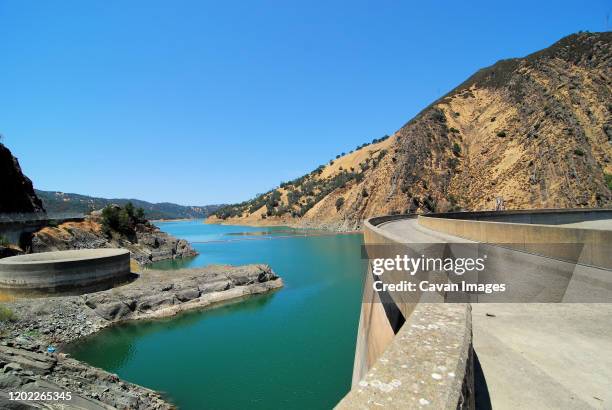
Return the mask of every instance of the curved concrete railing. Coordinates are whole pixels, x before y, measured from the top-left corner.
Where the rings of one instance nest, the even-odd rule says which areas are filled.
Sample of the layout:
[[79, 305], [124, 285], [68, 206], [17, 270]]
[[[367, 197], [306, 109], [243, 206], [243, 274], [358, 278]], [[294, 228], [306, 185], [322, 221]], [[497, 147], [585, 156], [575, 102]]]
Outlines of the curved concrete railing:
[[[419, 243], [409, 243], [413, 238], [399, 233], [397, 223], [385, 229], [385, 224], [403, 219], [416, 218], [419, 226], [448, 235], [439, 235], [441, 241], [459, 249], [466, 244], [475, 243], [502, 264], [492, 264], [482, 278], [484, 282], [501, 274], [509, 290], [506, 300], [542, 302], [600, 300], [610, 300], [611, 285], [609, 275], [612, 265], [612, 232], [609, 228], [612, 213], [611, 209], [582, 209], [578, 210], [550, 210], [452, 213], [420, 215], [395, 215], [372, 218], [364, 223], [364, 240], [369, 259], [381, 252], [403, 252], [406, 246], [411, 252], [419, 248]], [[473, 358], [470, 305], [463, 303], [421, 303], [424, 299], [413, 292], [378, 292], [373, 290], [373, 276], [370, 269], [366, 278], [357, 342], [352, 390], [339, 404], [339, 408], [374, 408], [381, 406], [396, 408], [413, 408], [427, 406], [434, 408], [474, 408]], [[387, 271], [376, 280], [391, 281], [389, 276], [403, 279], [404, 272]], [[486, 301], [488, 295], [471, 295], [471, 300]], [[426, 238], [439, 238], [436, 234]]]
[[492, 212], [465, 212], [422, 215], [418, 216], [418, 224], [432, 230], [483, 243], [506, 244], [509, 248], [552, 258], [564, 260], [567, 254], [567, 249], [560, 246], [550, 246], [562, 244], [579, 244], [582, 248], [579, 260], [571, 261], [582, 265], [600, 267], [607, 269], [612, 268], [612, 255], [609, 251], [609, 245], [612, 241], [612, 231], [603, 229], [589, 229], [581, 227], [563, 226], [558, 225], [590, 221], [612, 220], [612, 209], [556, 210], [551, 209], [532, 211], [527, 210]]
[[[473, 364], [471, 313], [469, 304], [420, 303], [408, 300], [395, 300], [387, 294], [380, 294], [373, 290], [373, 277], [369, 269], [366, 280], [357, 340], [352, 389], [336, 407], [341, 409], [372, 408], [383, 406], [394, 408], [417, 408], [425, 406], [444, 409], [474, 409]], [[415, 215], [393, 215], [373, 218], [364, 222], [364, 240], [367, 252], [368, 245], [393, 244], [405, 245], [401, 239], [382, 229], [378, 225], [400, 219], [415, 218]]]
[[428, 214], [424, 216], [447, 219], [456, 219], [498, 222], [551, 225], [568, 224], [589, 221], [596, 221], [606, 219], [612, 219], [612, 209], [602, 208], [581, 208], [579, 209], [549, 209], [527, 210], [487, 211], [469, 211]]
[[16, 256], [0, 259], [0, 288], [17, 289], [45, 289], [65, 287], [83, 287], [107, 281], [117, 280], [130, 274], [130, 255], [128, 250], [122, 249], [103, 249], [86, 249], [38, 253]]

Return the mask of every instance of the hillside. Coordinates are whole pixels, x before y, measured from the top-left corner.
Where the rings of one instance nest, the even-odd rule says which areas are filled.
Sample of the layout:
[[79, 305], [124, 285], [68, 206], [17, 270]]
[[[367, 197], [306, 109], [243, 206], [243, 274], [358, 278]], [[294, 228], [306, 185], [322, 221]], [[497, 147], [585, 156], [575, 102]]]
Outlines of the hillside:
[[235, 224], [284, 224], [309, 227], [324, 227], [343, 230], [358, 228], [363, 219], [376, 215], [399, 213], [425, 213], [434, 211], [495, 209], [497, 201], [507, 209], [595, 207], [612, 206], [612, 156], [612, 33], [579, 33], [564, 38], [548, 48], [522, 58], [503, 60], [476, 73], [462, 84], [429, 106], [390, 137], [362, 147], [252, 200], [219, 209], [208, 221]]
[[33, 234], [30, 242], [25, 248], [34, 253], [78, 249], [115, 248], [124, 248], [130, 250], [130, 257], [141, 265], [166, 259], [186, 258], [198, 254], [186, 240], [176, 238], [162, 231], [157, 227], [141, 217], [135, 207], [113, 205], [102, 211], [95, 211], [85, 217], [85, 221], [70, 221], [55, 225], [51, 225], [44, 227]]
[[149, 219], [182, 219], [205, 218], [222, 206], [220, 205], [192, 206], [185, 206], [172, 203], [152, 203], [136, 199], [108, 199], [83, 195], [53, 191], [46, 191], [36, 190], [36, 194], [41, 198], [42, 202], [50, 215], [57, 214], [82, 214], [101, 209], [110, 204], [124, 205], [128, 202], [132, 202], [135, 207], [144, 209], [146, 218]]
[[45, 211], [42, 202], [36, 195], [33, 188], [32, 181], [23, 174], [17, 158], [13, 156], [9, 149], [0, 142], [0, 213], [36, 213]]

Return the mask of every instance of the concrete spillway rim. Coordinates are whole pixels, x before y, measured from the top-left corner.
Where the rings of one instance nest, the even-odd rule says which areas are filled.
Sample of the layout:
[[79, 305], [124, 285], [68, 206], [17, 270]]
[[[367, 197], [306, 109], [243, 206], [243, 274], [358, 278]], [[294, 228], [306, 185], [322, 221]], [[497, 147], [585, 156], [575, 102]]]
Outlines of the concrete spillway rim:
[[96, 249], [85, 249], [45, 252], [14, 256], [0, 259], [0, 265], [22, 265], [46, 263], [65, 262], [100, 259], [122, 255], [129, 255], [129, 250], [117, 248], [100, 248]]

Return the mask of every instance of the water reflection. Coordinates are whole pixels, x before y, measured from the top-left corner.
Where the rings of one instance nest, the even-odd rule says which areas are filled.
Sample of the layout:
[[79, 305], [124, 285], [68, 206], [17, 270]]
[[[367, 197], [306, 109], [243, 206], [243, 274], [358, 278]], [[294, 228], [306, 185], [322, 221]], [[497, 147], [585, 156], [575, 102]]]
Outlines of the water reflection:
[[[97, 367], [103, 367], [112, 372], [126, 365], [131, 359], [138, 347], [136, 342], [152, 334], [170, 331], [175, 332], [193, 325], [204, 319], [220, 318], [224, 316], [240, 312], [255, 312], [263, 308], [272, 301], [277, 292], [273, 292], [268, 294], [234, 299], [216, 304], [201, 311], [192, 311], [184, 312], [174, 317], [123, 323], [107, 328], [96, 334], [82, 339], [70, 345], [65, 347], [64, 351], [77, 357], [87, 352], [89, 363]], [[99, 356], [89, 354], [92, 352], [100, 352]], [[112, 354], [108, 354], [109, 350]]]

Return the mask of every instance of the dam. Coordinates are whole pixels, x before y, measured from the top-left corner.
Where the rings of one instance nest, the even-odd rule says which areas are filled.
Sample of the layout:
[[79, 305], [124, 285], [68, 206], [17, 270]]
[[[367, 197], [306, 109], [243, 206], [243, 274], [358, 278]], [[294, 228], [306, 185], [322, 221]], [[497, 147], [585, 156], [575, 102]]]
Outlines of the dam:
[[[609, 386], [612, 380], [612, 335], [607, 331], [612, 325], [612, 267], [610, 245], [612, 241], [612, 210], [587, 209], [583, 210], [561, 210], [474, 212], [420, 215], [397, 215], [373, 218], [365, 222], [364, 236], [365, 250], [369, 258], [384, 246], [418, 251], [433, 244], [451, 247], [481, 247], [500, 263], [488, 274], [496, 280], [503, 278], [514, 291], [503, 298], [480, 294], [453, 301], [447, 294], [413, 296], [405, 292], [374, 291], [373, 282], [387, 276], [387, 282], [402, 277], [397, 271], [377, 277], [369, 272], [366, 277], [354, 365], [352, 390], [336, 407], [342, 409], [379, 407], [398, 408], [590, 408], [612, 401]], [[511, 269], [513, 276], [501, 275], [502, 267]]]

